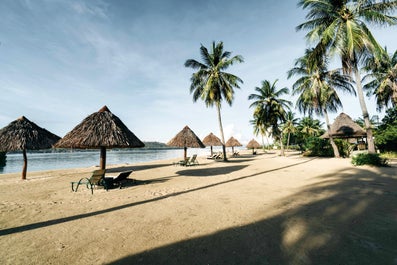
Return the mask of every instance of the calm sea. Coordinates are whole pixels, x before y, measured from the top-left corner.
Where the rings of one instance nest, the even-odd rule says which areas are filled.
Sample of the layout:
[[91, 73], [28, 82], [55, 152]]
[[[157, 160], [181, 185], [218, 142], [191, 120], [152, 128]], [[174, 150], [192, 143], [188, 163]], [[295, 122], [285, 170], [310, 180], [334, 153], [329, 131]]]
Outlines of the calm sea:
[[[76, 150], [68, 152], [61, 152], [54, 150], [53, 151], [39, 152], [27, 152], [28, 162], [28, 172], [59, 169], [76, 168], [90, 167], [99, 165], [100, 150], [80, 151]], [[183, 157], [183, 149], [119, 149], [117, 150], [107, 149], [106, 165], [117, 164], [134, 164], [143, 162], [147, 162], [159, 160], [174, 159], [172, 158], [178, 159]], [[6, 167], [0, 167], [0, 174], [22, 172], [23, 158], [22, 153], [7, 153]], [[187, 151], [188, 156], [195, 154], [202, 156], [209, 155], [210, 151], [209, 147], [204, 149], [188, 148]], [[214, 151], [221, 151], [222, 148], [218, 149], [214, 147]]]

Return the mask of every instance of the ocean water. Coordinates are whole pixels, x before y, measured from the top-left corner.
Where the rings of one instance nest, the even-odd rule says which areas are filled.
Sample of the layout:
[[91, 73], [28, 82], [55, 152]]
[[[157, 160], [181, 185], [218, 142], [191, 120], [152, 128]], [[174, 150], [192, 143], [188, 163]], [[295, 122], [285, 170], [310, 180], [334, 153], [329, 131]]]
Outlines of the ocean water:
[[[77, 150], [69, 151], [46, 150], [41, 152], [35, 151], [27, 151], [28, 167], [28, 172], [61, 169], [90, 167], [99, 165], [100, 150], [87, 150], [81, 151]], [[117, 164], [133, 164], [160, 160], [173, 159], [183, 159], [183, 149], [108, 149], [106, 155], [106, 165]], [[7, 153], [6, 167], [0, 167], [0, 174], [21, 172], [23, 165], [23, 158], [22, 153]], [[199, 148], [187, 148], [187, 155], [190, 156], [194, 154], [198, 154], [198, 156], [205, 156], [210, 154], [210, 147], [201, 149]], [[214, 147], [215, 152], [221, 151], [221, 147]]]

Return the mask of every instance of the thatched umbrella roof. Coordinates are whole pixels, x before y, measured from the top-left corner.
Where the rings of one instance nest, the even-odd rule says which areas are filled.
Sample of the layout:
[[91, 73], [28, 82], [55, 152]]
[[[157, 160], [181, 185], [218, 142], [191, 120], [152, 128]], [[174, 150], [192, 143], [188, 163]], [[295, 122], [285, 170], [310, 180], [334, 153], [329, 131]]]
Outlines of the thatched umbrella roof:
[[226, 143], [226, 145], [225, 143], [226, 147], [232, 147], [232, 151], [234, 154], [234, 147], [237, 146], [242, 146], [242, 145], [238, 140], [233, 137], [230, 137]]
[[242, 146], [242, 145], [238, 140], [233, 137], [230, 137], [226, 143], [225, 145], [228, 147]]
[[167, 143], [168, 146], [179, 147], [183, 147], [184, 149], [184, 159], [186, 159], [187, 155], [187, 149], [188, 147], [195, 148], [205, 148], [205, 146], [201, 141], [197, 135], [187, 126], [185, 126], [178, 134]]
[[252, 139], [247, 145], [246, 147], [250, 149], [253, 149], [253, 155], [255, 152], [255, 148], [259, 148], [262, 146], [254, 139]]
[[211, 132], [211, 133], [204, 138], [202, 142], [207, 146], [210, 146], [211, 150], [211, 157], [213, 154], [213, 146], [221, 146], [223, 145], [221, 140]]
[[262, 146], [254, 139], [253, 139], [247, 144], [247, 148], [252, 149], [259, 148]]
[[[363, 129], [356, 123], [351, 119], [351, 117], [344, 113], [342, 113], [336, 117], [334, 123], [330, 126], [331, 135], [336, 138], [348, 138], [361, 137], [366, 136], [366, 133], [364, 129]], [[329, 138], [329, 136], [328, 131], [321, 136], [319, 137], [324, 138]]]
[[205, 137], [202, 142], [207, 146], [222, 146], [222, 142], [217, 136], [212, 133], [211, 133]]
[[34, 150], [50, 148], [61, 138], [45, 129], [40, 127], [26, 118], [27, 117], [22, 116], [5, 127], [0, 130], [0, 150], [5, 152], [22, 150], [24, 158], [24, 165], [22, 173], [22, 179], [26, 179], [27, 161], [26, 150]]
[[60, 141], [55, 144], [55, 148], [77, 148], [81, 149], [94, 148], [101, 148], [101, 156], [100, 163], [101, 169], [105, 169], [106, 165], [106, 148], [127, 148], [144, 147], [144, 143], [140, 140], [128, 129], [124, 123], [105, 106], [98, 111], [92, 114], [87, 117], [71, 131], [64, 136]]

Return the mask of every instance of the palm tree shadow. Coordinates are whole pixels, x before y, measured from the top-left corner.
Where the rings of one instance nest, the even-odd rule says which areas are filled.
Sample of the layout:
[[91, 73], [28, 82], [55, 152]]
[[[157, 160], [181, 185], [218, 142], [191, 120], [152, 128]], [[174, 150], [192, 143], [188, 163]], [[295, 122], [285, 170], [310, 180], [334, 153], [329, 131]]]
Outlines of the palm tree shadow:
[[[199, 187], [184, 191], [180, 191], [151, 199], [131, 203], [114, 207], [93, 212], [90, 212], [61, 218], [44, 221], [35, 223], [28, 224], [17, 227], [8, 228], [4, 229], [0, 229], [0, 236], [12, 234], [20, 232], [32, 230], [59, 224], [80, 219], [103, 214], [143, 204], [151, 203], [172, 197], [176, 197], [184, 194], [206, 189], [229, 183], [238, 181], [256, 176], [262, 174], [279, 170], [297, 165], [311, 161], [310, 159], [305, 161], [286, 166], [261, 172], [255, 173], [250, 175], [242, 176], [238, 178], [232, 179], [211, 184], [204, 186]], [[156, 181], [164, 181], [173, 177], [171, 176], [165, 178], [155, 179], [150, 180], [152, 184]], [[142, 182], [149, 183], [144, 181]]]
[[242, 169], [248, 166], [244, 165], [246, 166], [241, 165], [243, 166], [234, 166], [224, 167], [204, 168], [196, 168], [181, 170], [176, 172], [176, 174], [186, 176], [205, 177], [209, 177], [219, 175], [228, 174]]
[[[349, 168], [341, 171], [328, 173], [318, 177], [320, 181], [280, 201], [275, 207], [283, 210], [280, 214], [243, 226], [232, 227], [212, 234], [185, 240], [154, 249], [128, 256], [114, 261], [108, 264], [253, 264], [395, 264], [397, 253], [397, 237], [392, 235], [397, 235], [397, 219], [395, 215], [395, 206], [397, 202], [397, 181], [392, 170], [385, 170], [380, 176], [364, 169], [355, 169], [353, 174]], [[299, 203], [306, 198], [316, 198], [307, 203]]]
[[131, 171], [129, 170], [135, 171], [151, 169], [156, 168], [165, 167], [171, 165], [169, 164], [150, 164], [148, 165], [140, 165], [122, 166], [118, 167], [110, 168], [106, 170], [106, 173], [119, 173], [125, 171]]

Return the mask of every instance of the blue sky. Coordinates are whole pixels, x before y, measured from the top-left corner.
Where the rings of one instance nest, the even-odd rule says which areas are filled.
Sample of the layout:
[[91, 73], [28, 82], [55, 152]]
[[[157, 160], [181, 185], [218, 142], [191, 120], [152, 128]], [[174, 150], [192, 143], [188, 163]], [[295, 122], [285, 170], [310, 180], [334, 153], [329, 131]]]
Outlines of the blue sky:
[[[225, 50], [244, 56], [244, 64], [234, 65], [228, 70], [243, 79], [244, 83], [236, 92], [232, 108], [224, 103], [221, 109], [226, 141], [232, 135], [244, 144], [254, 137], [252, 127], [249, 123], [253, 111], [247, 98], [262, 81], [266, 79], [272, 82], [278, 78], [277, 88], [292, 87], [293, 79], [287, 80], [286, 72], [293, 66], [294, 60], [302, 55], [307, 45], [303, 32], [296, 32], [295, 27], [304, 21], [305, 12], [297, 7], [297, 1], [259, 0], [233, 1], [151, 0], [89, 0], [1, 0], [0, 5], [0, 94], [0, 129], [22, 115], [41, 126], [62, 137], [85, 118], [105, 105], [127, 125], [141, 140], [167, 142], [187, 124], [201, 139], [212, 132], [219, 136], [219, 127], [215, 108], [206, 108], [204, 103], [200, 101], [193, 103], [189, 89], [192, 70], [183, 66], [187, 59], [200, 59], [199, 50], [200, 44], [209, 47], [212, 41], [223, 41]], [[387, 46], [389, 51], [395, 51], [397, 47], [396, 28], [372, 28], [374, 34], [380, 43]], [[361, 115], [357, 97], [345, 96], [343, 111], [355, 119]], [[378, 114], [372, 100], [367, 100], [370, 115]], [[331, 121], [338, 115], [332, 114]]]

